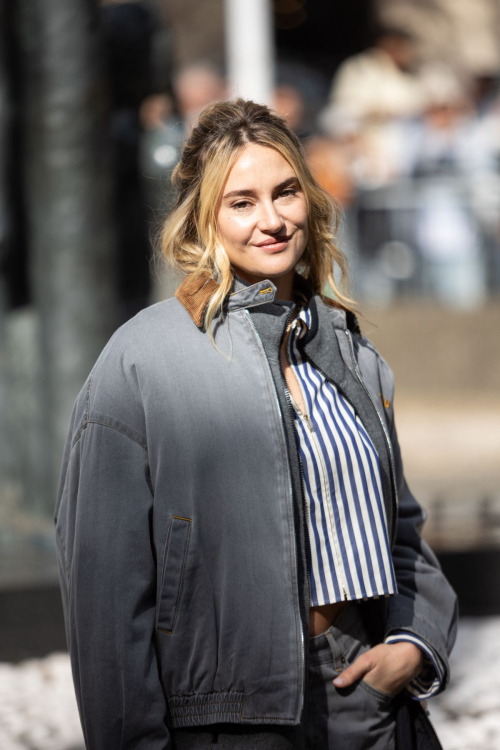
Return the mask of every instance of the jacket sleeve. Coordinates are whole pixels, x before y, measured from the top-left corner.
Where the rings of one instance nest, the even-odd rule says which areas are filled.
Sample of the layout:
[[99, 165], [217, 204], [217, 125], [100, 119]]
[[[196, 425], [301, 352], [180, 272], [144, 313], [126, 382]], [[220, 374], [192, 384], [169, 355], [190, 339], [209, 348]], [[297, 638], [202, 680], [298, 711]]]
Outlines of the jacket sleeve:
[[166, 750], [171, 747], [166, 720], [166, 702], [160, 679], [154, 640], [156, 585], [156, 565], [151, 533], [153, 498], [146, 447], [139, 434], [118, 419], [92, 417], [85, 402], [86, 384], [75, 403], [65, 446], [54, 517], [61, 588], [67, 638], [79, 711], [87, 750]]
[[444, 674], [444, 667], [439, 657], [433, 648], [419, 636], [407, 631], [395, 631], [386, 636], [384, 643], [410, 642], [420, 648], [424, 655], [424, 666], [421, 672], [406, 686], [406, 690], [410, 693], [413, 699], [418, 700], [425, 700], [440, 692]]
[[[393, 450], [396, 480], [399, 500], [395, 541], [392, 553], [398, 589], [397, 596], [388, 598], [384, 639], [393, 631], [408, 631], [418, 636], [436, 652], [444, 669], [439, 691], [444, 689], [449, 679], [449, 657], [456, 638], [458, 614], [457, 595], [442, 572], [439, 562], [427, 543], [422, 538], [421, 533], [427, 514], [414, 497], [405, 480], [393, 409], [389, 421], [389, 431]], [[394, 385], [392, 372], [385, 361], [379, 358], [381, 388], [385, 403], [392, 405]]]

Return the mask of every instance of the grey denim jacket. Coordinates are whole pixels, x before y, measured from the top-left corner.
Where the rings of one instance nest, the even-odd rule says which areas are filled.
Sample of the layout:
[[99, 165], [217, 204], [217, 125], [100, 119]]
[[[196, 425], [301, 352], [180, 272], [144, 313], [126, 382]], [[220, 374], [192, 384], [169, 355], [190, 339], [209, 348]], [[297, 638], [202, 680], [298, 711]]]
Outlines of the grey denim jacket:
[[[171, 728], [224, 722], [291, 725], [300, 723], [304, 703], [308, 634], [307, 534], [297, 446], [278, 351], [293, 304], [275, 300], [276, 287], [268, 280], [250, 286], [237, 283], [215, 328], [216, 349], [188, 307], [175, 298], [149, 306], [119, 328], [105, 346], [76, 399], [66, 439], [54, 517], [65, 623], [78, 704], [87, 750], [162, 749], [170, 748]], [[363, 420], [381, 459], [384, 496], [399, 594], [377, 601], [383, 635], [394, 629], [407, 629], [423, 637], [437, 652], [446, 666], [456, 636], [457, 600], [434, 555], [420, 535], [426, 515], [412, 495], [404, 479], [393, 414], [393, 377], [390, 368], [345, 313], [315, 296], [310, 301], [314, 319], [304, 344], [304, 352], [347, 396]]]

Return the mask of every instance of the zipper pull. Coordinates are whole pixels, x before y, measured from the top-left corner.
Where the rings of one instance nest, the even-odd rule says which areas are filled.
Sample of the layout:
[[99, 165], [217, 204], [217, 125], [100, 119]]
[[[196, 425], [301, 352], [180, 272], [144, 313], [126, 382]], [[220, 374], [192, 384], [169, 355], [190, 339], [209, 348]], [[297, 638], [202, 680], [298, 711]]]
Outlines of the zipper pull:
[[315, 430], [314, 426], [308, 414], [303, 414], [304, 418], [308, 427], [311, 432], [314, 432]]

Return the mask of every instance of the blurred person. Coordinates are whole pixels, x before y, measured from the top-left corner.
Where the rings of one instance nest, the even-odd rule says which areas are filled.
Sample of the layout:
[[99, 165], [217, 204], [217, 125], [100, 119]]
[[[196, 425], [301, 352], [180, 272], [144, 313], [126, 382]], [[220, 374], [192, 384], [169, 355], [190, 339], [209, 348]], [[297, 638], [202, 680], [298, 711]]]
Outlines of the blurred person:
[[151, 285], [149, 264], [151, 250], [148, 233], [149, 210], [146, 202], [150, 198], [143, 193], [144, 185], [140, 162], [142, 129], [140, 115], [141, 103], [156, 92], [157, 83], [166, 79], [169, 66], [166, 52], [156, 63], [164, 68], [161, 74], [157, 73], [153, 60], [155, 37], [162, 32], [161, 18], [155, 11], [154, 4], [145, 0], [105, 0], [101, 5], [100, 16], [104, 54], [109, 85], [114, 209], [117, 238], [116, 264], [118, 289], [121, 302], [120, 318], [124, 321], [148, 304]]
[[478, 114], [487, 113], [498, 97], [500, 80], [500, 71], [498, 67], [494, 70], [476, 72], [472, 77], [472, 95]]
[[448, 657], [456, 635], [456, 597], [420, 532], [426, 515], [405, 483], [394, 418], [392, 371], [360, 330], [347, 293], [345, 259], [333, 241], [333, 205], [307, 168], [300, 141], [279, 117], [263, 105], [239, 99], [209, 105], [189, 134], [172, 178], [179, 195], [162, 233], [162, 253], [185, 277], [174, 298], [148, 307], [118, 329], [103, 350], [76, 399], [69, 426], [54, 517], [65, 618], [74, 679], [87, 750], [191, 748], [302, 749], [437, 750], [440, 746], [421, 701], [444, 689], [449, 679]]
[[186, 133], [194, 126], [202, 110], [209, 104], [224, 98], [226, 94], [226, 83], [217, 66], [210, 61], [200, 61], [183, 67], [175, 73], [173, 80], [175, 95], [179, 111], [185, 123]]
[[[328, 95], [330, 81], [328, 75], [304, 61], [298, 61], [296, 57], [292, 58], [280, 56], [276, 63], [276, 87], [278, 95], [283, 94], [284, 103], [294, 111], [300, 107], [300, 122], [298, 126], [299, 130], [298, 134], [302, 141], [317, 132], [316, 120], [318, 113], [323, 107]], [[297, 102], [297, 95], [301, 100]], [[295, 101], [289, 101], [293, 97]]]
[[335, 233], [337, 243], [347, 259], [350, 271], [350, 280], [352, 288], [356, 289], [360, 266], [358, 255], [355, 249], [355, 240], [353, 234], [353, 227], [355, 223], [355, 217], [352, 213], [357, 188], [355, 178], [355, 163], [358, 156], [357, 145], [357, 134], [348, 127], [344, 130], [338, 129], [336, 138], [319, 135], [312, 136], [305, 141], [305, 153], [308, 166], [319, 185], [329, 193], [336, 202], [337, 210]]
[[469, 91], [452, 69], [441, 63], [432, 63], [423, 68], [420, 75], [423, 97], [423, 113], [406, 127], [405, 138], [406, 145], [405, 154], [406, 163], [403, 167], [404, 172], [416, 177], [464, 173], [472, 166], [471, 144], [470, 139], [475, 113]]
[[[209, 61], [201, 60], [178, 70], [173, 76], [173, 97], [166, 94], [155, 94], [146, 98], [142, 103], [140, 110], [140, 119], [143, 126], [140, 139], [139, 161], [144, 192], [148, 213], [149, 224], [152, 234], [156, 231], [158, 215], [170, 206], [172, 195], [169, 178], [180, 156], [183, 139], [194, 125], [201, 111], [209, 104], [223, 98], [226, 93], [226, 84], [217, 66]], [[173, 295], [178, 280], [170, 269], [154, 267], [151, 263], [152, 279], [148, 299], [149, 304], [153, 304]]]
[[287, 84], [283, 84], [275, 88], [273, 100], [273, 109], [279, 116], [283, 117], [288, 127], [301, 137], [305, 136], [300, 132], [304, 116], [304, 103], [303, 98], [299, 90], [294, 86]]
[[500, 290], [500, 122], [500, 100], [498, 70], [494, 76], [490, 70], [489, 76], [474, 77], [474, 95], [477, 111], [471, 141], [471, 150], [474, 155], [474, 164], [475, 168], [472, 183], [472, 204], [483, 235], [486, 256], [485, 263], [486, 283], [489, 291], [497, 295]]
[[466, 199], [459, 191], [449, 184], [431, 184], [421, 187], [417, 215], [417, 227], [416, 238], [424, 263], [424, 292], [434, 297], [445, 306], [461, 309], [473, 309], [478, 307], [484, 302], [486, 290], [486, 282], [484, 261], [477, 224]]
[[[382, 210], [372, 210], [370, 199], [366, 208], [363, 203], [363, 197], [378, 189], [390, 188], [400, 176], [405, 144], [400, 124], [397, 120], [381, 118], [365, 118], [348, 106], [326, 107], [318, 116], [318, 126], [323, 135], [312, 139], [307, 147], [308, 159], [312, 170], [322, 185], [341, 202], [346, 217], [339, 225], [339, 240], [349, 260], [353, 287], [357, 293], [372, 299], [375, 292], [378, 303], [389, 300], [393, 284], [391, 280], [379, 277], [375, 284], [377, 262], [372, 249], [381, 246], [386, 239], [390, 223], [389, 213], [384, 203]], [[363, 240], [369, 235], [369, 243]]]
[[472, 176], [483, 171], [489, 160], [490, 145], [484, 138], [478, 137], [477, 119], [470, 93], [454, 72], [447, 65], [434, 63], [422, 70], [421, 77], [426, 103], [424, 114], [406, 129], [405, 172], [419, 180], [416, 184], [417, 207], [416, 240], [423, 260], [424, 290], [446, 306], [467, 309], [476, 307], [484, 301], [486, 289], [485, 261], [478, 224], [472, 208]]
[[360, 118], [341, 108], [325, 110], [319, 116], [319, 133], [305, 141], [305, 152], [308, 165], [313, 175], [318, 182], [338, 203], [336, 235], [337, 241], [348, 260], [351, 286], [355, 290], [362, 272], [363, 262], [356, 247], [355, 230], [357, 217], [356, 212], [356, 199], [359, 187], [364, 178], [365, 166], [362, 144], [361, 122]]
[[[154, 235], [157, 230], [159, 219], [171, 206], [174, 196], [170, 180], [172, 171], [179, 160], [185, 133], [184, 122], [177, 112], [172, 97], [167, 94], [154, 94], [144, 99], [139, 112], [141, 131], [139, 151], [139, 167], [141, 176], [143, 197], [147, 212], [151, 241], [154, 245]], [[154, 257], [150, 262], [151, 274], [151, 281], [148, 299], [148, 304], [153, 304], [174, 294], [178, 281], [168, 269], [158, 269], [154, 264]]]
[[415, 75], [416, 53], [414, 41], [410, 34], [401, 29], [387, 27], [381, 29], [377, 35], [373, 47], [344, 61], [337, 70], [332, 83], [329, 98], [331, 106], [344, 108], [363, 118], [396, 118], [413, 116], [421, 112], [422, 98], [418, 77]]
[[368, 118], [363, 117], [352, 108], [340, 106], [327, 106], [319, 113], [318, 122], [320, 133], [327, 136], [343, 153], [346, 161], [350, 166], [353, 181], [357, 189], [377, 188], [390, 183], [399, 176], [401, 167], [401, 156], [404, 146], [401, 136], [401, 130], [397, 121], [388, 119]]
[[399, 175], [401, 154], [404, 145], [401, 141], [399, 123], [401, 119], [414, 117], [421, 112], [423, 100], [420, 82], [416, 71], [417, 57], [413, 37], [405, 31], [396, 27], [382, 27], [376, 36], [373, 47], [344, 61], [337, 70], [331, 86], [328, 105], [319, 115], [320, 128], [334, 137], [338, 123], [348, 118], [358, 122], [356, 178], [361, 188], [376, 188], [390, 183]]
[[461, 76], [444, 63], [429, 63], [420, 70], [420, 77], [424, 104], [422, 114], [413, 120], [402, 125], [405, 150], [401, 173], [411, 176], [471, 176], [481, 173], [497, 171], [500, 145], [500, 129], [494, 97], [487, 102], [477, 100], [476, 82], [474, 78]]
[[149, 131], [163, 128], [165, 123], [171, 119], [174, 115], [174, 105], [172, 97], [167, 94], [154, 94], [147, 97], [141, 102], [139, 114], [141, 125], [145, 130]]
[[[500, 79], [498, 69], [494, 71], [483, 71], [472, 76], [471, 85], [471, 94], [475, 115], [473, 120], [470, 146], [473, 162], [471, 167], [476, 173], [480, 172], [485, 176], [489, 174], [498, 174], [500, 163]], [[483, 194], [480, 199], [488, 202], [488, 196]]]
[[322, 187], [345, 208], [351, 205], [355, 190], [352, 164], [349, 151], [350, 144], [349, 139], [336, 139], [317, 136], [309, 138], [305, 146], [305, 151], [308, 165], [315, 178]]
[[141, 125], [141, 133], [139, 157], [140, 170], [143, 179], [145, 202], [153, 215], [165, 208], [165, 203], [169, 201], [170, 192], [165, 180], [165, 175], [170, 175], [179, 159], [185, 132], [182, 119], [176, 112], [172, 98], [167, 94], [156, 94], [145, 98], [141, 105], [139, 113]]

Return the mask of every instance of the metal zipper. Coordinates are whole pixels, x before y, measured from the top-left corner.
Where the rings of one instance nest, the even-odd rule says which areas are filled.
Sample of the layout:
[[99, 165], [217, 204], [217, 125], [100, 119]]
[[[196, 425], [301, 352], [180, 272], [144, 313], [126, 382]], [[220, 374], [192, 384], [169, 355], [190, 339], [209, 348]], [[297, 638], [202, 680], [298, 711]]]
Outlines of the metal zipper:
[[[292, 514], [293, 512], [293, 488], [291, 479], [288, 450], [282, 417], [282, 413], [272, 373], [270, 378], [273, 388], [277, 409], [279, 415], [283, 442], [287, 459], [286, 466], [288, 484], [289, 492], [292, 504]], [[300, 709], [301, 715], [304, 705], [304, 697], [306, 681], [304, 631], [300, 614], [300, 606], [299, 609], [299, 617], [301, 637], [302, 667], [302, 684]], [[252, 320], [249, 312], [246, 308], [244, 312], [253, 331], [258, 345], [265, 362], [268, 363], [267, 356], [260, 336]], [[290, 409], [293, 413], [293, 408], [281, 365], [280, 356], [278, 356], [279, 365], [285, 384], [285, 396]], [[287, 316], [284, 333], [280, 343], [280, 351], [283, 338], [286, 332], [286, 328], [293, 312], [295, 304], [290, 310]], [[303, 480], [302, 468], [298, 451], [297, 436], [295, 435], [299, 468], [301, 481], [303, 484]], [[308, 607], [310, 603], [311, 595], [309, 574], [306, 569], [307, 578], [308, 596]], [[293, 552], [296, 570], [297, 566], [296, 551], [297, 541], [295, 536], [295, 544]], [[307, 540], [310, 550], [310, 543], [308, 534], [307, 523], [305, 523], [306, 529]], [[304, 496], [301, 500], [305, 503]], [[295, 533], [295, 524], [293, 524], [294, 528]]]
[[[305, 496], [305, 482], [302, 465], [300, 458], [299, 441], [297, 433], [294, 426], [294, 436], [297, 454], [302, 493], [302, 504], [306, 511], [307, 517], [305, 527], [309, 556], [311, 548], [310, 546], [309, 527], [307, 521], [309, 517], [308, 515], [309, 511]], [[285, 396], [290, 409], [290, 413], [292, 420], [292, 425], [294, 425], [295, 418], [294, 409], [291, 400], [291, 395], [287, 385], [285, 375], [281, 363], [281, 348], [285, 336], [287, 332], [288, 324], [295, 308], [295, 304], [289, 312], [279, 346], [279, 350], [278, 361], [283, 380]], [[311, 596], [311, 590], [309, 572], [307, 569], [308, 597], [308, 606], [310, 606]], [[310, 419], [309, 415], [304, 415], [309, 428], [314, 433], [314, 427]]]
[[[293, 406], [290, 399], [290, 393], [288, 389], [281, 364], [281, 357], [278, 358], [280, 368], [284, 382], [284, 389], [285, 395], [289, 408], [292, 420], [299, 469], [300, 481], [302, 492], [302, 507], [305, 508], [306, 520], [304, 525], [305, 529], [305, 533], [309, 556], [311, 555], [311, 549], [309, 533], [309, 511], [304, 492], [304, 484], [305, 482], [299, 453], [298, 438], [293, 424], [294, 420]], [[303, 678], [303, 686], [301, 702], [301, 714], [304, 704], [304, 696], [306, 680], [306, 675], [304, 645], [304, 635], [303, 630], [301, 627], [302, 635]], [[307, 590], [307, 608], [310, 608], [311, 596], [311, 586], [310, 582], [309, 571], [306, 566]], [[281, 350], [282, 341], [280, 341], [280, 348]]]
[[290, 398], [293, 407], [297, 414], [304, 420], [306, 425], [310, 432], [315, 432], [314, 426], [310, 418], [309, 414], [302, 412], [302, 411], [292, 396], [290, 392]]
[[309, 415], [305, 414], [307, 415], [303, 415], [305, 421], [308, 428], [310, 432], [315, 432], [315, 429], [309, 416]]
[[[351, 358], [355, 373], [361, 385], [373, 404], [374, 408], [381, 425], [387, 446], [390, 460], [391, 474], [396, 510], [396, 515], [398, 510], [399, 504], [394, 459], [391, 441], [386, 428], [384, 420], [378, 409], [375, 401], [365, 384], [361, 376], [355, 357], [353, 344], [351, 335], [349, 330], [344, 330], [349, 342]], [[395, 539], [396, 523], [394, 518], [393, 521], [392, 538], [391, 543], [393, 546]]]
[[[297, 453], [302, 492], [303, 494], [302, 499], [302, 503], [307, 515], [309, 512], [307, 503], [305, 499], [304, 488], [304, 484], [305, 482], [299, 451], [298, 437], [294, 427], [294, 435]], [[293, 406], [290, 399], [290, 393], [286, 384], [286, 380], [280, 362], [280, 367], [284, 382], [284, 390], [286, 399], [289, 406], [292, 419], [292, 425], [295, 418]], [[308, 595], [308, 606], [310, 606], [311, 596], [311, 588], [310, 583], [309, 572], [307, 569]], [[308, 524], [306, 519], [305, 528], [309, 553], [310, 555], [310, 541]], [[314, 431], [314, 427], [311, 425], [312, 431]]]

